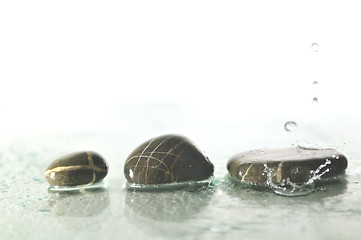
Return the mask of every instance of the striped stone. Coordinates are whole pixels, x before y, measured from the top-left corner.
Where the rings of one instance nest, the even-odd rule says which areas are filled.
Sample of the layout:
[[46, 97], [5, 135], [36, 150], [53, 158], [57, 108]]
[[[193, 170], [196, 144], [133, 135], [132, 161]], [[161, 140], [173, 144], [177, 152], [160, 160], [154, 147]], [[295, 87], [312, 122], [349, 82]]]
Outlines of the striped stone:
[[236, 179], [244, 182], [265, 184], [270, 177], [273, 183], [280, 183], [283, 181], [289, 180], [295, 183], [303, 183], [308, 181], [311, 177], [315, 177], [318, 179], [325, 179], [339, 175], [345, 172], [347, 165], [347, 159], [343, 154], [332, 149], [309, 149], [298, 147], [291, 148], [271, 149], [263, 150], [265, 151], [257, 150], [249, 151], [237, 154], [230, 159], [227, 164], [227, 168], [231, 176]]
[[95, 152], [88, 151], [86, 152], [78, 152], [67, 155], [60, 158], [51, 163], [45, 172], [45, 176], [47, 180], [51, 186], [60, 186], [58, 187], [68, 186], [89, 185], [101, 181], [107, 174], [108, 170], [108, 166], [106, 161], [102, 156]]
[[127, 158], [124, 167], [124, 174], [129, 183], [145, 185], [159, 184], [180, 182], [205, 180], [206, 179], [213, 175], [214, 168], [213, 165], [206, 156], [204, 156], [190, 140], [182, 136], [176, 135], [163, 135], [149, 140], [137, 147]]

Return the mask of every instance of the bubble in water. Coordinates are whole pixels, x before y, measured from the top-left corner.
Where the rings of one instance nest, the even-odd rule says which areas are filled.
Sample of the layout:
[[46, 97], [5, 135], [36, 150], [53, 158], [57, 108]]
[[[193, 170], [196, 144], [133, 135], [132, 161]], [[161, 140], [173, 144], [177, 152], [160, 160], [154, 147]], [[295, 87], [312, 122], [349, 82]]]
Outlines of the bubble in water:
[[292, 121], [289, 121], [285, 123], [284, 128], [286, 131], [292, 131], [296, 130], [297, 126], [296, 122]]
[[311, 47], [312, 49], [312, 51], [317, 52], [319, 51], [319, 47], [318, 43], [313, 43]]
[[318, 98], [316, 97], [314, 97], [312, 101], [313, 103], [313, 104], [317, 105], [318, 103]]

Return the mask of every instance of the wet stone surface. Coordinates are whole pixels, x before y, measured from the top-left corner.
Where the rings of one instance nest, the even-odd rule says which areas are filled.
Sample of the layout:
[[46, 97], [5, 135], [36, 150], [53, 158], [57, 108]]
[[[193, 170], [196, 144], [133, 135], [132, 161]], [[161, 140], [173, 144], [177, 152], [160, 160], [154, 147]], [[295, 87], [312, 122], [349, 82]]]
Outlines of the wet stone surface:
[[67, 155], [60, 158], [51, 163], [45, 172], [45, 176], [47, 180], [51, 186], [61, 187], [65, 187], [86, 185], [90, 185], [101, 181], [107, 174], [108, 170], [108, 166], [106, 161], [102, 156], [95, 152], [88, 151], [86, 152], [78, 152]]
[[124, 174], [129, 183], [144, 185], [156, 185], [168, 183], [173, 183], [189, 181], [198, 181], [207, 179], [213, 175], [214, 167], [207, 157], [202, 154], [190, 140], [182, 136], [176, 135], [163, 135], [147, 141], [136, 148], [128, 157], [124, 166]]
[[332, 149], [307, 149], [299, 147], [295, 147], [291, 148], [286, 148], [249, 151], [237, 154], [230, 159], [227, 164], [227, 168], [231, 176], [236, 179], [247, 183], [266, 184], [268, 180], [273, 183], [281, 183], [286, 181], [290, 181], [294, 183], [303, 183], [308, 182], [311, 180], [328, 179], [344, 173], [347, 166], [347, 159], [343, 154]]

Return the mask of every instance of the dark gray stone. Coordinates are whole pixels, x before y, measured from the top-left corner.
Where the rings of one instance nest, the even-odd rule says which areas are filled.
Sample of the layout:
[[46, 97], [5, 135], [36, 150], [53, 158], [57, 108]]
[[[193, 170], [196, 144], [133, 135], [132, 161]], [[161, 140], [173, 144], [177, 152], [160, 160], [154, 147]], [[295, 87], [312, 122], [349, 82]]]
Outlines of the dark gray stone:
[[267, 173], [271, 175], [272, 183], [280, 183], [288, 179], [292, 182], [297, 183], [307, 182], [312, 177], [319, 176], [320, 179], [325, 179], [339, 175], [345, 172], [347, 165], [347, 159], [343, 154], [332, 149], [309, 149], [298, 147], [291, 148], [267, 149], [263, 151], [257, 150], [249, 151], [237, 154], [230, 159], [227, 164], [227, 168], [231, 176], [235, 179], [250, 183], [258, 183], [263, 184], [267, 182]]

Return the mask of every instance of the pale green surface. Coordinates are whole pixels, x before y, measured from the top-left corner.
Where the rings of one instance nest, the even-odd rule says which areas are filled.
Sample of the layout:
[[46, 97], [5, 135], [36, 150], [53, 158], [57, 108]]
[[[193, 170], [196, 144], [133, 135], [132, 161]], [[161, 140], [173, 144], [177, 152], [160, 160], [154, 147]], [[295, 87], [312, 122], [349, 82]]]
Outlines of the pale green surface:
[[[359, 83], [360, 78], [361, 35], [358, 30], [361, 20], [359, 1], [330, 1], [306, 0], [295, 2], [280, 0], [264, 1], [171, 1], [167, 0], [143, 1], [99, 1], [79, 0], [47, 1], [43, 0], [23, 1], [0, 1], [0, 239], [52, 239], [208, 239], [360, 239], [361, 215], [361, 156], [360, 152], [361, 118], [359, 107], [361, 100]], [[238, 152], [256, 148], [289, 146], [298, 143], [310, 142], [325, 147], [334, 146], [350, 159], [346, 177], [343, 183], [326, 187], [308, 196], [296, 198], [281, 197], [269, 192], [247, 190], [222, 183], [228, 159]], [[220, 183], [213, 189], [197, 193], [180, 191], [161, 193], [129, 193], [124, 188], [123, 163], [129, 153], [141, 143], [155, 136], [167, 133], [180, 133], [192, 139], [209, 157], [215, 166], [215, 177]], [[68, 195], [48, 193], [48, 185], [43, 175], [50, 162], [66, 153], [91, 149], [102, 154], [109, 161], [110, 171], [105, 180], [109, 187], [105, 191]], [[296, 121], [298, 126], [295, 133], [284, 131], [284, 123], [288, 121]], [[313, 42], [319, 45], [318, 53], [311, 50]], [[318, 105], [314, 107], [311, 100], [318, 97]], [[320, 84], [316, 87], [312, 85], [315, 80]]]
[[[353, 132], [344, 131], [337, 121], [321, 125], [307, 123], [307, 119], [298, 121], [297, 135], [283, 130], [284, 120], [264, 120], [252, 123], [245, 121], [240, 125], [226, 120], [222, 121], [203, 120], [201, 125], [189, 109], [178, 106], [158, 107], [153, 106], [147, 119], [132, 121], [123, 118], [123, 122], [128, 124], [128, 128], [117, 127], [100, 130], [78, 132], [33, 134], [2, 139], [0, 150], [0, 206], [1, 212], [0, 225], [1, 239], [208, 239], [358, 239], [361, 222], [361, 168], [361, 161], [357, 146], [357, 133], [355, 122], [348, 120], [348, 126], [355, 126]], [[325, 146], [335, 146], [349, 157], [349, 165], [345, 179], [339, 183], [318, 188], [316, 192], [307, 196], [290, 198], [276, 195], [268, 191], [259, 191], [233, 186], [226, 178], [226, 163], [231, 156], [237, 152], [259, 147], [290, 146], [296, 140], [305, 140]], [[215, 165], [215, 187], [197, 192], [178, 191], [162, 192], [130, 192], [125, 189], [125, 179], [123, 175], [123, 164], [126, 157], [137, 145], [151, 137], [170, 132], [181, 133], [194, 140]], [[110, 171], [105, 180], [107, 186], [106, 190], [67, 194], [48, 193], [48, 184], [43, 175], [45, 170], [52, 160], [62, 155], [77, 150], [94, 150], [102, 154], [109, 161]], [[133, 113], [141, 109], [133, 108]], [[187, 116], [186, 120], [177, 117]], [[338, 134], [338, 138], [330, 137]]]

